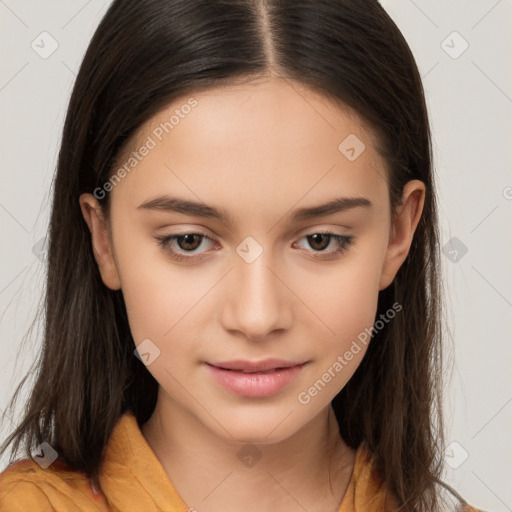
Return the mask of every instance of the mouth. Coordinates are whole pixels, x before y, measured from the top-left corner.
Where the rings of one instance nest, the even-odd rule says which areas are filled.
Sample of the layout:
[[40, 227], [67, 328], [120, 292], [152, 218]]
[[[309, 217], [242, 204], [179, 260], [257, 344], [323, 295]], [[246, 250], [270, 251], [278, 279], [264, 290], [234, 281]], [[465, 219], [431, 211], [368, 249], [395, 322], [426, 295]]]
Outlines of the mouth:
[[294, 362], [277, 359], [267, 359], [260, 361], [255, 361], [237, 360], [220, 362], [206, 363], [210, 365], [225, 370], [246, 373], [269, 373], [303, 364], [303, 362]]
[[298, 376], [301, 370], [307, 363], [305, 362], [295, 362], [272, 359], [256, 362], [238, 360], [210, 363], [205, 364], [210, 373], [221, 386], [238, 395], [251, 398], [259, 398], [271, 396], [282, 390]]

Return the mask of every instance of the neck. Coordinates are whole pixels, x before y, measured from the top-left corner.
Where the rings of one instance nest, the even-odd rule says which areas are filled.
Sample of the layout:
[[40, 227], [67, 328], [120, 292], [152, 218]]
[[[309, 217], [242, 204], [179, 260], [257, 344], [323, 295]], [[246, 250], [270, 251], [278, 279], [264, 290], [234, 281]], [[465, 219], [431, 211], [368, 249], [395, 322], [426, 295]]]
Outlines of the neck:
[[169, 477], [173, 485], [187, 506], [206, 512], [232, 510], [259, 511], [279, 508], [289, 511], [309, 511], [336, 512], [348, 486], [355, 459], [355, 451], [347, 446], [339, 434], [338, 424], [332, 409], [328, 406], [300, 430], [285, 440], [271, 444], [245, 444], [221, 437], [210, 431], [194, 417], [179, 409], [178, 404], [163, 401], [160, 394], [153, 416], [141, 427], [143, 435]]

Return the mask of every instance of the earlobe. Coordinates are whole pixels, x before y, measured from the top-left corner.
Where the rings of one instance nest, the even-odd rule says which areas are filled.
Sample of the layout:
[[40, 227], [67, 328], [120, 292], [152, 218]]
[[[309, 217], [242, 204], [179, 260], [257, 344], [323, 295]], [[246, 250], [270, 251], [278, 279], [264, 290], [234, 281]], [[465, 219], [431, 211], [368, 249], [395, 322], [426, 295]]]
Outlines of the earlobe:
[[96, 198], [91, 193], [85, 193], [79, 196], [79, 202], [82, 213], [91, 234], [92, 246], [94, 257], [98, 265], [102, 280], [107, 287], [113, 290], [117, 290], [121, 288], [120, 280], [117, 268], [113, 254], [112, 244], [102, 210]]
[[415, 231], [422, 215], [425, 198], [425, 187], [424, 183], [418, 180], [412, 180], [406, 184], [403, 191], [401, 204], [395, 209], [395, 218], [393, 222], [392, 231], [385, 258], [381, 274], [379, 285], [379, 291], [387, 288], [393, 281], [398, 271], [408, 255]]

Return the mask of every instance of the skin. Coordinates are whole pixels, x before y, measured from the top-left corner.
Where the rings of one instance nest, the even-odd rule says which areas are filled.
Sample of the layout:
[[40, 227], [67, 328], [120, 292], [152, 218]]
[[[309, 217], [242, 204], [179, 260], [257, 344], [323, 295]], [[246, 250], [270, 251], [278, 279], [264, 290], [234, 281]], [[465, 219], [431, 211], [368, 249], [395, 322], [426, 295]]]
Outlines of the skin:
[[[193, 95], [199, 104], [111, 191], [111, 218], [107, 222], [93, 194], [82, 194], [79, 204], [91, 233], [94, 253], [104, 284], [113, 290], [122, 288], [135, 345], [148, 337], [161, 353], [147, 368], [160, 384], [156, 410], [141, 431], [186, 505], [202, 512], [234, 510], [336, 511], [349, 484], [356, 453], [341, 439], [330, 401], [350, 379], [365, 353], [366, 346], [306, 405], [298, 401], [299, 392], [307, 391], [349, 347], [358, 334], [374, 325], [379, 291], [389, 286], [406, 257], [423, 208], [425, 185], [417, 180], [408, 182], [392, 223], [386, 178], [386, 164], [374, 148], [371, 133], [355, 114], [298, 83], [274, 78], [249, 84], [211, 89]], [[242, 398], [216, 383], [208, 372], [204, 361], [261, 360], [271, 357], [306, 363], [295, 380], [277, 394], [266, 398]], [[163, 192], [228, 210], [234, 224], [172, 212], [137, 209], [139, 205]], [[299, 222], [290, 220], [293, 209], [321, 204], [341, 196], [365, 197], [373, 204]], [[213, 238], [172, 245], [183, 256], [194, 252], [194, 262], [175, 261], [154, 237], [197, 232]], [[138, 149], [155, 128], [190, 98], [186, 95], [142, 125], [130, 150]], [[350, 134], [355, 134], [367, 147], [357, 159], [350, 162], [337, 146]], [[334, 238], [318, 244], [308, 236], [327, 230], [355, 238], [341, 255]], [[264, 251], [251, 264], [241, 258], [235, 249], [250, 235]], [[237, 458], [238, 450], [248, 443], [256, 445], [263, 457], [250, 469]]]

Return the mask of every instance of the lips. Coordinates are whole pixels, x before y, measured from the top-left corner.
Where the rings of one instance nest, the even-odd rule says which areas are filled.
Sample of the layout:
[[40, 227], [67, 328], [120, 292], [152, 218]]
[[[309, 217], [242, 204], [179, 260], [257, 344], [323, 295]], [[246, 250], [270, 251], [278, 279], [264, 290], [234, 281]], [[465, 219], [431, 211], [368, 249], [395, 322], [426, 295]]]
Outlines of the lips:
[[306, 363], [299, 363], [275, 359], [266, 359], [268, 360], [254, 362], [241, 360], [206, 363], [206, 368], [215, 381], [224, 388], [237, 395], [249, 398], [264, 398], [277, 394], [297, 378]]
[[293, 362], [277, 359], [265, 359], [267, 360], [251, 362], [253, 361], [238, 360], [208, 363], [209, 364], [218, 368], [246, 373], [269, 373], [278, 369], [289, 368], [303, 363], [299, 362]]

